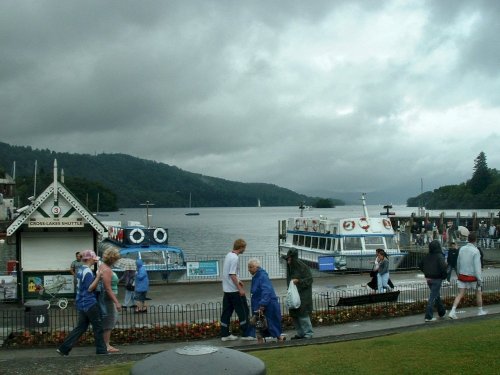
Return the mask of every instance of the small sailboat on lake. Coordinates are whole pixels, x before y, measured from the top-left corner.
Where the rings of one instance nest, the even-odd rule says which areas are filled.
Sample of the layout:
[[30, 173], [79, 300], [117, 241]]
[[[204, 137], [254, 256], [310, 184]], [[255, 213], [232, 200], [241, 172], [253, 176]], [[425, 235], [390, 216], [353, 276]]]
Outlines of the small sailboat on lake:
[[[191, 211], [185, 214], [187, 216], [198, 216], [200, 215], [199, 212], [193, 212]], [[191, 210], [192, 202], [192, 196], [190, 192], [189, 197], [189, 207]]]

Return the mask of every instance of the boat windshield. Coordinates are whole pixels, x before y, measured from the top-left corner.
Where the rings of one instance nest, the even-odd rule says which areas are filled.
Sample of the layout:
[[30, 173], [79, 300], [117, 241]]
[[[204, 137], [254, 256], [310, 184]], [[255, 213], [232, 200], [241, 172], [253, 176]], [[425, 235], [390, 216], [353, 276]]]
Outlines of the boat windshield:
[[385, 237], [386, 242], [388, 250], [389, 249], [397, 249], [398, 247], [397, 241], [396, 240], [396, 236], [391, 236], [393, 237]]
[[361, 250], [362, 248], [361, 242], [361, 238], [359, 237], [348, 237], [344, 238], [344, 250]]
[[162, 251], [153, 251], [149, 252], [141, 252], [141, 258], [143, 261], [145, 265], [152, 264], [165, 264], [165, 262], [164, 255]]
[[385, 247], [383, 239], [383, 237], [379, 236], [381, 237], [376, 236], [378, 237], [366, 237], [364, 238], [365, 242], [365, 249], [370, 250], [374, 250], [378, 248], [380, 248], [384, 249]]

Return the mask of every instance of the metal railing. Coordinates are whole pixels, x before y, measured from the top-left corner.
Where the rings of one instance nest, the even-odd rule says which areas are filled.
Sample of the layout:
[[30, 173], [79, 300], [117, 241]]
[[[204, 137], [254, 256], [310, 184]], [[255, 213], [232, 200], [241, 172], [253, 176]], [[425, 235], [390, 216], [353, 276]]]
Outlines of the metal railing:
[[[147, 313], [136, 313], [131, 309], [124, 309], [120, 314], [118, 323], [113, 331], [112, 342], [117, 343], [156, 342], [216, 337], [220, 330], [219, 321], [222, 309], [221, 302], [210, 302], [181, 305], [175, 304], [149, 306]], [[36, 346], [54, 346], [60, 343], [71, 329], [77, 324], [78, 316], [73, 306], [63, 310], [56, 308], [47, 309], [45, 305], [26, 307], [2, 304], [0, 311], [0, 339], [4, 348]], [[397, 315], [405, 315], [422, 313], [430, 292], [425, 282], [419, 283], [398, 284], [395, 290], [400, 292], [396, 302], [380, 302], [373, 304], [363, 304], [351, 306], [338, 306], [339, 299], [344, 298], [371, 295], [365, 288], [342, 290], [324, 293], [317, 293], [313, 295], [314, 312], [312, 318], [313, 324], [322, 324], [324, 316], [336, 317], [329, 324], [334, 324], [353, 320], [364, 320], [387, 316], [383, 313], [389, 308], [393, 311], [398, 311]], [[485, 305], [489, 303], [500, 303], [500, 276], [485, 277], [483, 284], [483, 297]], [[450, 307], [458, 291], [456, 283], [445, 284], [441, 290], [441, 297], [446, 305]], [[290, 321], [286, 307], [280, 302], [284, 328], [289, 328]], [[474, 292], [469, 290], [461, 304], [475, 303]], [[81, 344], [92, 344], [92, 333], [82, 337]], [[237, 329], [236, 318], [233, 314], [233, 323]], [[279, 300], [284, 301], [284, 295]]]

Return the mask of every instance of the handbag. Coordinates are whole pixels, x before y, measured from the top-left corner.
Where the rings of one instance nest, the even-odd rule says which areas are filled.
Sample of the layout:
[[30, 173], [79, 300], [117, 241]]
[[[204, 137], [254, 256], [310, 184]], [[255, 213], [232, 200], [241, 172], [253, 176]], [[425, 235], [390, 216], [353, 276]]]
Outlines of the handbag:
[[474, 276], [469, 275], [459, 274], [458, 276], [458, 280], [464, 282], [476, 282], [477, 280], [478, 279]]
[[135, 289], [135, 277], [134, 279], [130, 279], [125, 286], [126, 290], [130, 291], [134, 291]]
[[259, 310], [259, 311], [254, 314], [250, 319], [250, 324], [260, 331], [265, 331], [268, 327], [267, 319], [263, 312]]
[[286, 301], [285, 301], [287, 308], [292, 309], [297, 309], [300, 307], [301, 303], [300, 296], [298, 292], [297, 286], [293, 283], [293, 280], [291, 280], [288, 289], [286, 297]]

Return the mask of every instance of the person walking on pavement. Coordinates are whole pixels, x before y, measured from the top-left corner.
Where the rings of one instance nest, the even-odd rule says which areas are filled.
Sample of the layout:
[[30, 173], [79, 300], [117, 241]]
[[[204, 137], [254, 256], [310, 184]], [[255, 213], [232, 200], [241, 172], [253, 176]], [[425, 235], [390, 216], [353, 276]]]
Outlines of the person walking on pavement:
[[475, 289], [478, 309], [477, 315], [484, 315], [488, 313], [482, 308], [482, 274], [480, 254], [479, 250], [475, 245], [477, 240], [477, 236], [475, 232], [470, 232], [468, 236], [468, 243], [460, 248], [457, 260], [457, 264], [458, 278], [457, 283], [459, 292], [454, 301], [453, 306], [448, 315], [449, 319], [457, 319], [456, 309], [464, 295], [466, 289]]
[[[379, 261], [378, 254], [384, 249], [376, 249], [376, 255], [375, 259], [373, 263], [374, 265], [370, 273], [371, 281], [366, 284], [362, 284], [362, 287], [370, 287], [373, 291], [373, 293], [378, 290], [378, 275]], [[395, 287], [390, 278], [389, 277], [387, 284], [391, 290]]]
[[377, 280], [377, 291], [380, 293], [384, 292], [391, 291], [388, 283], [390, 278], [389, 271], [389, 261], [387, 255], [383, 249], [378, 249], [377, 256], [378, 261]]
[[440, 291], [443, 279], [447, 278], [447, 267], [445, 263], [441, 246], [438, 240], [433, 240], [429, 245], [429, 253], [419, 262], [419, 269], [424, 273], [430, 292], [425, 314], [425, 322], [437, 321], [433, 316], [433, 309], [435, 304], [437, 308], [439, 317], [442, 318], [446, 315], [446, 310], [442, 302], [440, 295]]
[[142, 259], [137, 259], [136, 261], [137, 271], [135, 280], [135, 284], [134, 297], [137, 305], [135, 311], [137, 313], [147, 313], [147, 308], [146, 303], [147, 293], [149, 290], [149, 278]]
[[57, 350], [60, 355], [67, 356], [79, 339], [87, 330], [90, 322], [93, 328], [96, 350], [96, 354], [108, 354], [107, 348], [103, 336], [103, 326], [100, 308], [95, 295], [94, 291], [100, 279], [99, 271], [95, 277], [91, 268], [99, 259], [93, 250], [86, 250], [82, 252], [82, 259], [83, 265], [78, 269], [77, 276], [77, 285], [76, 308], [78, 311], [78, 321], [77, 325], [64, 340]]
[[75, 252], [75, 260], [73, 260], [70, 266], [70, 272], [73, 276], [74, 287], [75, 289], [75, 295], [76, 293], [77, 280], [76, 276], [79, 268], [83, 265], [82, 258], [80, 251]]
[[256, 329], [257, 338], [259, 343], [263, 343], [266, 337], [272, 337], [281, 342], [285, 340], [285, 336], [282, 333], [281, 319], [282, 319], [279, 301], [267, 272], [262, 268], [258, 259], [251, 259], [248, 263], [248, 268], [249, 272], [252, 276], [251, 287], [251, 307], [254, 314], [258, 316], [263, 314], [268, 322], [266, 328]]
[[450, 243], [450, 247], [448, 248], [447, 263], [447, 276], [446, 280], [450, 283], [452, 270], [455, 270], [456, 275], [458, 276], [457, 269], [457, 261], [459, 250], [457, 247], [456, 241], [455, 243], [454, 241]]
[[241, 340], [256, 340], [256, 338], [250, 335], [251, 329], [249, 323], [249, 308], [245, 293], [243, 282], [239, 279], [240, 269], [238, 256], [244, 253], [247, 243], [242, 239], [237, 239], [233, 245], [233, 249], [226, 256], [224, 260], [222, 275], [223, 299], [221, 319], [221, 341], [230, 341], [238, 339], [238, 337], [230, 333], [230, 320], [234, 311], [238, 315], [240, 328], [243, 336]]
[[313, 277], [310, 268], [304, 263], [298, 259], [298, 253], [297, 249], [290, 249], [287, 253], [287, 285], [289, 285], [292, 280], [297, 287], [301, 303], [299, 309], [289, 309], [289, 315], [292, 317], [297, 333], [292, 339], [311, 339], [314, 333], [311, 325], [310, 315], [313, 309], [312, 292]]

